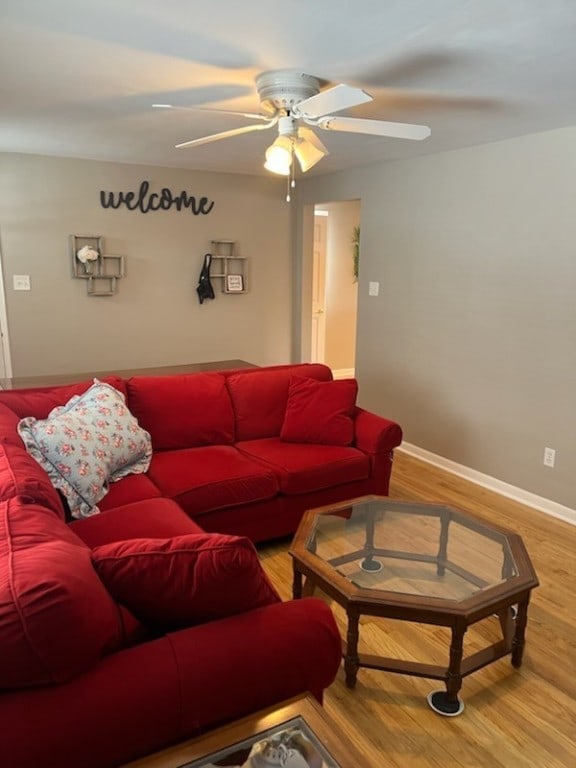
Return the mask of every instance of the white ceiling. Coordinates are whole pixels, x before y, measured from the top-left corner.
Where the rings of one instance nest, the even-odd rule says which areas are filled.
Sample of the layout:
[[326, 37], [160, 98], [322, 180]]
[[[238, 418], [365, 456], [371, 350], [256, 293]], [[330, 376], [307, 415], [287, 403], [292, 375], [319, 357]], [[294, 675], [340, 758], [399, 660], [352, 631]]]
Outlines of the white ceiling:
[[275, 129], [260, 131], [193, 148], [174, 149], [177, 142], [250, 124], [246, 118], [195, 111], [152, 110], [155, 102], [257, 112], [260, 108], [253, 78], [262, 71], [286, 67], [314, 75], [332, 84], [342, 82], [365, 88], [375, 99], [344, 114], [377, 119], [428, 124], [433, 136], [422, 142], [317, 131], [331, 153], [308, 173], [317, 174], [388, 159], [401, 158], [488, 142], [576, 123], [576, 0], [281, 0], [0, 0], [0, 151], [33, 153], [242, 173], [266, 173], [262, 167], [264, 150], [276, 136]]

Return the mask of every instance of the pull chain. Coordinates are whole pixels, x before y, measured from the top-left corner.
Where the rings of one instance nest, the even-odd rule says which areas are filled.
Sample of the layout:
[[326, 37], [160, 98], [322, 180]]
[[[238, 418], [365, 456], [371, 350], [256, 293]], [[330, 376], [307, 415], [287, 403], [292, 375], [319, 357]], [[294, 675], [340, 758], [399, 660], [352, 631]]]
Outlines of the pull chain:
[[287, 186], [286, 203], [291, 201], [290, 189], [295, 189], [295, 180], [294, 176], [295, 170], [295, 160], [293, 148], [293, 143], [291, 149], [291, 157], [290, 172], [287, 178]]

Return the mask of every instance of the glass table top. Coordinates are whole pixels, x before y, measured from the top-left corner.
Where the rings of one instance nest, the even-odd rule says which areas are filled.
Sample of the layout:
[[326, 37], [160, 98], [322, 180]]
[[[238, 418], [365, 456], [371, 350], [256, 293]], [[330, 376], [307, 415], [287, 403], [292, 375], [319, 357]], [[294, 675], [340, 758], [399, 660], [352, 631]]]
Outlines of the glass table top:
[[504, 533], [447, 506], [380, 500], [352, 502], [347, 506], [315, 515], [304, 548], [333, 568], [358, 588], [459, 601], [502, 583], [518, 575], [518, 570], [508, 538]]

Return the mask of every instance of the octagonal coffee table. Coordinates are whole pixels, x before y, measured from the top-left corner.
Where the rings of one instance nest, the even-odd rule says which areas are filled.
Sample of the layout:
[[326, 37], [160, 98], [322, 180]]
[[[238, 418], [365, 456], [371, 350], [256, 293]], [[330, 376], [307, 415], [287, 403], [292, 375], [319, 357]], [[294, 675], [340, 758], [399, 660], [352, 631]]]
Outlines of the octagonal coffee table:
[[[444, 681], [446, 690], [435, 691], [428, 696], [429, 705], [440, 714], [451, 716], [459, 715], [464, 705], [458, 694], [465, 676], [508, 654], [514, 667], [521, 667], [530, 595], [538, 580], [520, 536], [511, 531], [481, 521], [447, 506], [393, 501], [385, 497], [370, 496], [308, 511], [303, 518], [290, 549], [294, 572], [293, 592], [296, 599], [319, 587], [345, 609], [348, 623], [344, 651], [344, 663], [347, 686], [353, 689], [360, 666]], [[448, 627], [451, 631], [448, 665], [442, 666], [358, 653], [360, 615], [366, 615]], [[465, 658], [463, 648], [466, 628], [492, 615], [498, 616], [502, 638]]]

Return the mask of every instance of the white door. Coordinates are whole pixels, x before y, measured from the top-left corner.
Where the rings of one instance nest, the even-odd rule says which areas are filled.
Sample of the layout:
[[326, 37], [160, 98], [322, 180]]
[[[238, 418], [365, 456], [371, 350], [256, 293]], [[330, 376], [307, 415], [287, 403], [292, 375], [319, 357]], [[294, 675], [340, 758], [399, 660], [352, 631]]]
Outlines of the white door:
[[326, 268], [327, 218], [328, 217], [315, 215], [314, 221], [313, 266], [312, 289], [312, 298], [311, 347], [311, 362], [324, 362], [325, 354], [325, 290]]

